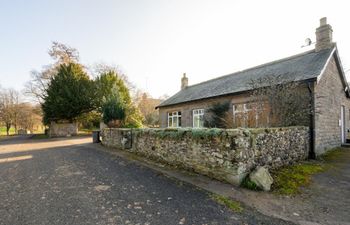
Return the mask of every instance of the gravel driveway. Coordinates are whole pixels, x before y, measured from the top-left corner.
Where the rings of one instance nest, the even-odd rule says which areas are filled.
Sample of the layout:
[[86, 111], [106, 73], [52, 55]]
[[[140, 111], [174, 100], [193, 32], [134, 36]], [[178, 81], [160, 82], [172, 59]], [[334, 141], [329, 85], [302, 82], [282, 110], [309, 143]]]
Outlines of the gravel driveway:
[[215, 224], [219, 225], [230, 224], [291, 224], [280, 220], [266, 216], [246, 207], [242, 213], [236, 213], [212, 200], [208, 193], [193, 186], [171, 179], [140, 165], [96, 149], [96, 144], [91, 144], [91, 138], [73, 138], [67, 139], [33, 140], [28, 137], [16, 137], [0, 141], [0, 224], [13, 225], [27, 225], [98, 224], [157, 224], [161, 225], [184, 224]]

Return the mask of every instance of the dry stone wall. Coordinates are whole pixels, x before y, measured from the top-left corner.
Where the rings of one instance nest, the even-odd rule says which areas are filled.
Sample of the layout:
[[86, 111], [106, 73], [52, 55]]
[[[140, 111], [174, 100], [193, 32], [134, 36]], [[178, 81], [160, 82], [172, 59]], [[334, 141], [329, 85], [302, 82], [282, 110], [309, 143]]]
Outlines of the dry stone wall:
[[226, 130], [222, 129], [120, 129], [106, 128], [102, 130], [101, 134], [102, 144], [106, 146], [120, 149], [135, 153], [151, 159], [190, 170], [221, 180], [234, 184], [239, 184], [246, 175], [258, 166], [266, 166], [271, 169], [294, 163], [294, 162], [307, 159], [309, 150], [309, 129], [306, 127], [291, 127], [287, 128], [249, 129], [230, 129]]
[[59, 137], [76, 136], [78, 133], [78, 124], [76, 123], [59, 123], [51, 122], [49, 132], [49, 136], [52, 137]]

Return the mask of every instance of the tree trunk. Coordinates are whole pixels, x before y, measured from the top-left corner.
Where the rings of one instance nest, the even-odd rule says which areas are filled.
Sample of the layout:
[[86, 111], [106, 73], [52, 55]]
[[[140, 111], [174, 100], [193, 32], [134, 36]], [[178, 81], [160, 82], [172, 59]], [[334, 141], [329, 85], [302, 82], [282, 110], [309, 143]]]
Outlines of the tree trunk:
[[6, 124], [6, 128], [7, 136], [9, 136], [9, 131], [11, 127], [11, 124]]

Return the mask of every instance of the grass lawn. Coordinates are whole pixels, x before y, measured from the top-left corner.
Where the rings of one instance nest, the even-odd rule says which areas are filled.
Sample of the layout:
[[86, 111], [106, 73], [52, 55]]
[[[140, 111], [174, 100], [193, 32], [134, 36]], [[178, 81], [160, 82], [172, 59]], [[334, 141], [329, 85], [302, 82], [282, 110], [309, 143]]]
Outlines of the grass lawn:
[[337, 148], [330, 151], [323, 155], [316, 161], [307, 161], [298, 163], [294, 165], [283, 167], [277, 170], [272, 172], [274, 182], [272, 186], [272, 190], [276, 193], [284, 195], [295, 195], [301, 193], [301, 188], [306, 187], [310, 185], [312, 181], [312, 175], [322, 172], [334, 167], [334, 162], [343, 158], [344, 151], [348, 151], [348, 149]]
[[82, 135], [87, 134], [92, 134], [92, 131], [99, 130], [99, 128], [85, 129], [87, 128], [83, 129], [85, 128], [82, 128], [78, 130], [78, 133]]
[[226, 206], [227, 207], [231, 210], [235, 212], [242, 212], [243, 210], [243, 208], [240, 203], [229, 198], [219, 195], [215, 194], [211, 194], [210, 197], [215, 201], [222, 205]]
[[299, 163], [294, 165], [284, 167], [272, 173], [273, 179], [274, 177], [274, 182], [272, 188], [274, 192], [279, 194], [286, 195], [293, 195], [301, 193], [301, 187], [305, 187], [310, 185], [312, 175], [321, 172], [325, 170], [325, 165], [322, 163], [310, 162], [306, 161], [306, 162]]
[[[97, 128], [95, 129], [79, 129], [77, 137], [78, 136], [88, 136], [92, 134], [92, 131], [97, 130]], [[49, 137], [50, 136], [46, 135], [42, 132], [40, 133], [34, 133], [33, 137], [30, 139], [48, 139]]]
[[[7, 135], [6, 131], [6, 127], [0, 127], [0, 136], [5, 136]], [[15, 129], [12, 127], [11, 126], [9, 133], [11, 135], [15, 135], [16, 133], [15, 134]], [[35, 129], [34, 134], [40, 134], [44, 132], [43, 130], [39, 129], [40, 130], [36, 130]]]
[[[0, 127], [0, 136], [3, 136], [7, 135], [6, 131], [6, 127]], [[15, 129], [12, 127], [11, 126], [9, 133], [11, 135], [15, 134]]]

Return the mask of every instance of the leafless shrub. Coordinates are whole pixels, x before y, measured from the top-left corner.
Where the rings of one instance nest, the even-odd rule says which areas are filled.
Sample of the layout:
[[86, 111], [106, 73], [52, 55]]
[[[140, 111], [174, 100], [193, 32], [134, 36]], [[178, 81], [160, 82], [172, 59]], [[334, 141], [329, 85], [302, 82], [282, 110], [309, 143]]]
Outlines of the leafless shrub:
[[268, 112], [268, 126], [276, 127], [283, 126], [290, 126], [303, 125], [307, 126], [309, 122], [309, 116], [311, 112], [311, 98], [305, 83], [297, 82], [284, 82], [281, 76], [268, 76], [251, 81], [251, 86], [252, 90], [251, 95], [251, 101], [255, 103], [256, 111], [261, 112]]

